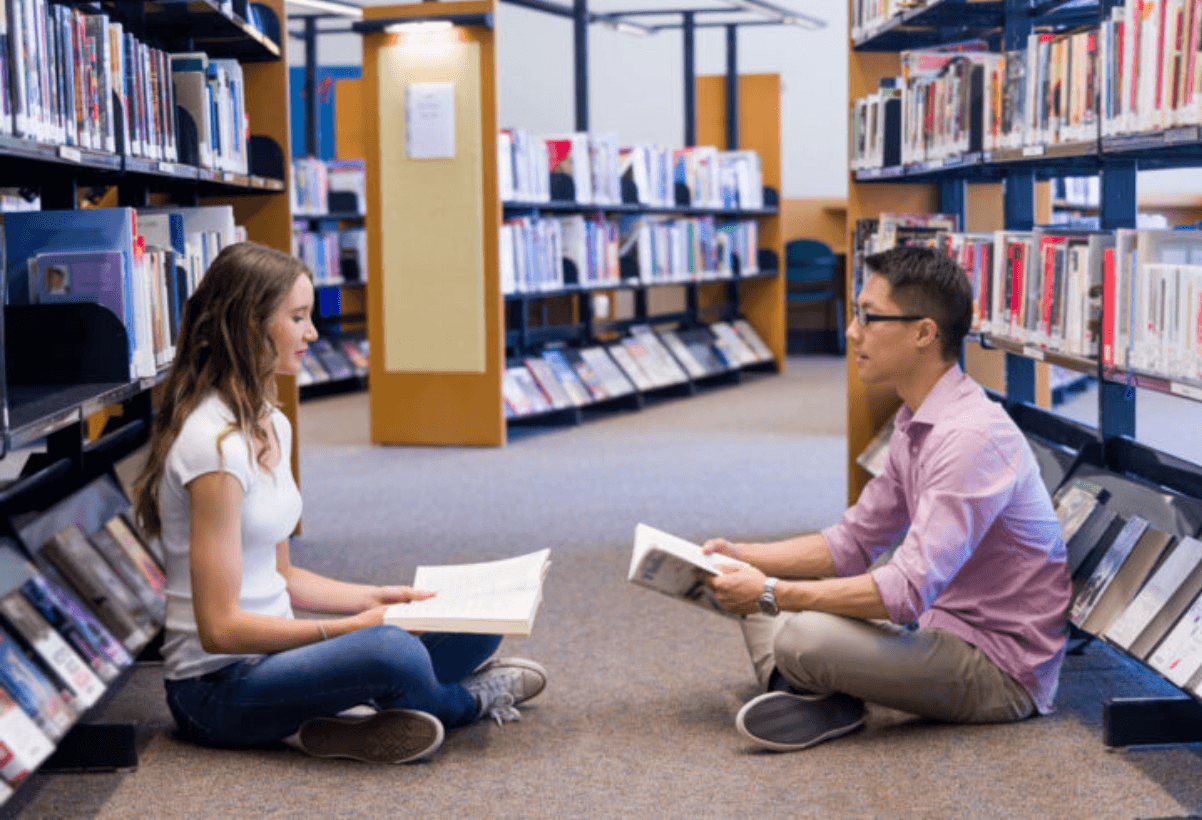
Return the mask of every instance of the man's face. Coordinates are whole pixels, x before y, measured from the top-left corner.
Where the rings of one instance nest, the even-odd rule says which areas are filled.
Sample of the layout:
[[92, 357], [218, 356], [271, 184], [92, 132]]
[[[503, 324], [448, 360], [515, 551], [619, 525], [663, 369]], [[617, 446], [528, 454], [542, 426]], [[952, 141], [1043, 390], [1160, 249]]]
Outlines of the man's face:
[[874, 321], [868, 318], [863, 321], [854, 317], [875, 316], [900, 316], [908, 313], [893, 300], [891, 287], [886, 279], [878, 274], [872, 274], [866, 279], [853, 312], [853, 321], [847, 326], [846, 337], [854, 355], [859, 375], [863, 382], [870, 385], [895, 384], [909, 372], [915, 363], [916, 321]]

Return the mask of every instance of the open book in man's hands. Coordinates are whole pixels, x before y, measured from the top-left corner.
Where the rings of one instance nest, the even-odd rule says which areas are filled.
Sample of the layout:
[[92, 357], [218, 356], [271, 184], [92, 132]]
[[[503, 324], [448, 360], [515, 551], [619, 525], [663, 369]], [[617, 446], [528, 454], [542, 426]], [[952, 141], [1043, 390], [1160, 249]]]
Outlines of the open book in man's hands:
[[718, 603], [713, 590], [705, 583], [706, 579], [719, 574], [719, 565], [745, 566], [744, 562], [724, 555], [704, 553], [701, 546], [641, 523], [636, 526], [632, 559], [628, 576], [630, 581], [718, 613], [735, 617]]
[[448, 632], [487, 634], [530, 635], [542, 597], [542, 583], [550, 567], [549, 550], [544, 549], [517, 557], [481, 563], [417, 567], [412, 586], [415, 590], [436, 591], [436, 597], [425, 600], [393, 605], [386, 610], [384, 621], [411, 631]]

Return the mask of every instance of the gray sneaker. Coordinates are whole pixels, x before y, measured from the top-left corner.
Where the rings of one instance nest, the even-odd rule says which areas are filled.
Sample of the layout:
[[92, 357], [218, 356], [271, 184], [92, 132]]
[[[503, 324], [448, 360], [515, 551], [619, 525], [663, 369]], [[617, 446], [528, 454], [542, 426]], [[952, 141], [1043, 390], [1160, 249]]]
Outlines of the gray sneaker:
[[515, 706], [531, 699], [543, 691], [547, 680], [547, 672], [541, 665], [528, 659], [508, 657], [489, 660], [462, 682], [463, 686], [476, 697], [479, 707], [479, 716], [491, 716], [499, 725], [507, 721], [521, 720], [521, 716]]
[[855, 730], [863, 724], [864, 708], [862, 700], [840, 693], [817, 695], [773, 691], [761, 695], [746, 703], [736, 715], [736, 727], [740, 733], [761, 747], [777, 751], [790, 751], [804, 749]]
[[428, 756], [438, 749], [444, 738], [444, 727], [438, 718], [428, 713], [414, 710], [393, 709], [380, 711], [367, 717], [358, 718], [332, 717], [313, 718], [304, 722], [299, 729], [297, 741], [304, 752], [317, 757], [348, 758], [371, 763], [404, 763], [419, 760]]

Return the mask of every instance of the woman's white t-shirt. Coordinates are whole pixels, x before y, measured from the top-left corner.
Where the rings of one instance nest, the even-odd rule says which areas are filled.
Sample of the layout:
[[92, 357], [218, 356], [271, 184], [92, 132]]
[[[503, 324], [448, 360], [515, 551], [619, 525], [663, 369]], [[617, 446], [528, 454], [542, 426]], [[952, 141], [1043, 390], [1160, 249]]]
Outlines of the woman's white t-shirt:
[[[282, 453], [277, 467], [267, 472], [253, 457], [243, 434], [233, 428], [233, 414], [215, 391], [205, 398], [189, 416], [169, 452], [159, 490], [160, 536], [166, 559], [167, 618], [163, 651], [166, 679], [184, 679], [206, 674], [248, 656], [206, 653], [200, 644], [194, 612], [190, 571], [191, 496], [186, 486], [197, 477], [213, 472], [228, 472], [240, 482], [244, 493], [241, 515], [242, 573], [239, 606], [243, 611], [283, 618], [294, 617], [284, 577], [278, 572], [276, 546], [293, 532], [301, 515], [302, 499], [292, 474], [290, 461], [292, 429], [286, 417], [276, 408], [270, 415]], [[218, 438], [228, 432], [218, 451]]]

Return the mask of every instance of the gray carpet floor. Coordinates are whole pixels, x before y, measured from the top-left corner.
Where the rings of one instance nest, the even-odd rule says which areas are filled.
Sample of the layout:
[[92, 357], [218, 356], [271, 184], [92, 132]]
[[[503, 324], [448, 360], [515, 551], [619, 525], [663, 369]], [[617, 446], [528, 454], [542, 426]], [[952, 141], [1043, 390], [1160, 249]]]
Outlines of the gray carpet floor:
[[1014, 725], [954, 727], [871, 706], [864, 730], [805, 752], [785, 755], [756, 752], [733, 730], [734, 713], [756, 691], [737, 626], [722, 617], [680, 604], [626, 582], [633, 525], [642, 521], [696, 540], [716, 534], [763, 539], [817, 528], [837, 518], [845, 501], [845, 391], [842, 359], [793, 358], [784, 377], [760, 377], [683, 400], [656, 401], [642, 411], [601, 414], [581, 426], [519, 430], [502, 449], [388, 448], [367, 444], [367, 396], [353, 395], [306, 402], [301, 413], [304, 534], [294, 542], [294, 561], [351, 580], [406, 582], [419, 563], [483, 560], [550, 546], [554, 562], [533, 636], [506, 640], [501, 652], [535, 657], [550, 669], [550, 686], [518, 722], [500, 727], [484, 722], [450, 732], [443, 748], [428, 762], [395, 768], [307, 758], [290, 749], [237, 752], [199, 749], [175, 739], [162, 696], [160, 667], [142, 667], [106, 705], [105, 719], [137, 721], [141, 763], [131, 772], [36, 776], [1, 812], [10, 817], [444, 817], [1141, 818], [1184, 816], [1202, 809], [1202, 759], [1197, 746], [1110, 752], [1100, 742], [1102, 703], [1106, 698], [1164, 692], [1168, 686], [1097, 644], [1067, 661], [1055, 714]]

